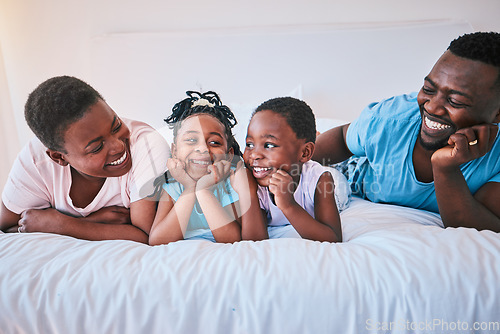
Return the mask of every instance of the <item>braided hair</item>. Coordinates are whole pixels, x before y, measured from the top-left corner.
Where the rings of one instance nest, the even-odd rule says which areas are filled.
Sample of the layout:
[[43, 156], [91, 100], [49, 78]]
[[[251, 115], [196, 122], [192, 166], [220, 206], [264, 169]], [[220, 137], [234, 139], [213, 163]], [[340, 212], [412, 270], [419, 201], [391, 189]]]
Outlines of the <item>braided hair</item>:
[[237, 120], [229, 107], [223, 105], [218, 95], [212, 91], [201, 93], [193, 91], [187, 91], [186, 93], [189, 97], [175, 104], [172, 110], [172, 114], [165, 119], [164, 120], [173, 130], [174, 143], [176, 141], [177, 135], [183, 121], [190, 116], [198, 114], [207, 114], [213, 116], [224, 125], [228, 143], [228, 147], [233, 148], [235, 157], [243, 157], [239, 146], [232, 132], [232, 128], [237, 124]]

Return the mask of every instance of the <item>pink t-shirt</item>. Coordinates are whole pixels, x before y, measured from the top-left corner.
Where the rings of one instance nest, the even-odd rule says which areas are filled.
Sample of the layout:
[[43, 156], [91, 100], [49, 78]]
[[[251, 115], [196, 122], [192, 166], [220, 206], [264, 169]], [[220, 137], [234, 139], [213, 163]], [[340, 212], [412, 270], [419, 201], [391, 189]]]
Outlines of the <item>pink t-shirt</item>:
[[72, 180], [70, 166], [62, 166], [54, 162], [46, 153], [46, 148], [37, 138], [33, 138], [22, 150], [14, 163], [2, 194], [2, 200], [5, 206], [14, 213], [19, 214], [28, 209], [35, 209], [54, 208], [63, 213], [74, 216], [86, 216], [104, 207], [115, 206], [130, 207], [130, 203], [146, 197], [152, 193], [154, 179], [166, 171], [166, 162], [170, 154], [169, 146], [162, 136], [147, 124], [134, 120], [122, 119], [131, 131], [130, 142], [132, 161], [132, 168], [128, 173], [120, 177], [108, 177], [94, 200], [86, 208], [79, 208], [74, 206], [69, 194]]

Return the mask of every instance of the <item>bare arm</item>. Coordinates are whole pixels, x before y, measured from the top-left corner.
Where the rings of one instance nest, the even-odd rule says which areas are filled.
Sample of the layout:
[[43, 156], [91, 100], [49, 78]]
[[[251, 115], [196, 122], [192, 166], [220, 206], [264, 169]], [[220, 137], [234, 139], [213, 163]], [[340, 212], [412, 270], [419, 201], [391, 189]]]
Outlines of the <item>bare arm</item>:
[[323, 165], [329, 165], [343, 161], [353, 155], [346, 145], [346, 135], [349, 124], [345, 124], [331, 129], [319, 135], [316, 140], [314, 153], [312, 159]]
[[3, 200], [0, 207], [0, 229], [4, 232], [17, 232], [18, 226], [18, 221], [20, 220], [21, 216], [18, 214], [13, 213], [13, 212], [6, 208], [3, 202]]
[[71, 217], [52, 208], [42, 209], [33, 209], [27, 210], [20, 215], [14, 213], [7, 209], [2, 202], [1, 215], [2, 230], [6, 232], [17, 232], [19, 226], [23, 233], [34, 232], [39, 232], [52, 233], [71, 236], [76, 238], [88, 240], [98, 240], [119, 239], [130, 240], [147, 243], [147, 235], [140, 229], [128, 223], [119, 223], [116, 221], [129, 221], [128, 209], [121, 208], [127, 212], [120, 212], [115, 214], [111, 214], [109, 208], [104, 208], [100, 211], [107, 211], [105, 216], [109, 217], [108, 222], [100, 218], [98, 213], [93, 217]]
[[158, 209], [153, 223], [149, 237], [149, 245], [155, 245], [166, 244], [174, 241], [183, 240], [196, 199], [194, 189], [187, 187], [175, 203], [167, 192], [163, 191], [158, 205]]
[[235, 217], [222, 207], [219, 201], [210, 189], [202, 189], [196, 191], [196, 195], [201, 208], [216, 242], [230, 243], [242, 240], [241, 239], [241, 228]]
[[266, 239], [268, 239], [267, 222], [262, 210], [261, 210], [257, 193], [257, 184], [251, 172], [246, 168], [242, 167], [237, 170], [234, 177], [231, 181], [234, 189], [238, 192], [239, 198], [239, 202], [241, 209], [241, 230], [242, 240], [251, 240], [256, 241]]
[[315, 219], [303, 208], [294, 199], [290, 184], [292, 180], [291, 176], [282, 170], [278, 170], [272, 177], [270, 181], [269, 190], [274, 194], [276, 203], [278, 207], [302, 238], [319, 241], [323, 241], [334, 242], [341, 241], [340, 218], [337, 219], [338, 213], [332, 190], [327, 193], [324, 190], [333, 185], [333, 177], [327, 172], [323, 173], [320, 178], [316, 187], [315, 196], [315, 212], [320, 212], [320, 216]]
[[131, 224], [117, 224], [102, 222], [96, 222], [89, 218], [83, 217], [77, 218], [66, 215], [52, 208], [40, 210], [31, 209], [24, 212], [21, 216], [19, 223], [22, 232], [40, 232], [53, 233], [70, 236], [81, 239], [92, 240], [102, 240], [117, 239], [130, 240], [147, 243], [147, 235], [142, 230]]
[[[473, 197], [460, 169], [460, 165], [482, 156], [490, 151], [497, 134], [498, 127], [494, 125], [481, 125], [459, 130], [451, 136], [447, 146], [435, 152], [431, 158], [436, 196], [439, 209], [445, 227], [470, 227], [482, 230], [487, 229], [500, 232], [500, 210], [498, 204], [498, 198], [500, 198], [500, 183], [492, 182], [483, 185]], [[477, 139], [477, 145], [472, 145], [467, 144]]]

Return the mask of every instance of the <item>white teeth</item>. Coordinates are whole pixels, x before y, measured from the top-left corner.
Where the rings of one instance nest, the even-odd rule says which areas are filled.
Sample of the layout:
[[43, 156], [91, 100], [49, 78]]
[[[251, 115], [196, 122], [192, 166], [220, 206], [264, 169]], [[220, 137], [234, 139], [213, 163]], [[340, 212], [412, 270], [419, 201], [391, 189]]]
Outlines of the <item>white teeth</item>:
[[127, 156], [127, 152], [125, 151], [124, 155], [120, 158], [117, 160], [110, 163], [108, 164], [111, 165], [118, 165], [124, 162]]
[[259, 172], [268, 171], [272, 169], [271, 167], [253, 167], [253, 169], [255, 172]]
[[450, 128], [452, 126], [436, 122], [431, 120], [426, 117], [424, 117], [424, 119], [426, 126], [432, 129], [434, 129], [441, 130]]
[[201, 160], [191, 160], [191, 162], [195, 164], [208, 165], [210, 164], [209, 161]]

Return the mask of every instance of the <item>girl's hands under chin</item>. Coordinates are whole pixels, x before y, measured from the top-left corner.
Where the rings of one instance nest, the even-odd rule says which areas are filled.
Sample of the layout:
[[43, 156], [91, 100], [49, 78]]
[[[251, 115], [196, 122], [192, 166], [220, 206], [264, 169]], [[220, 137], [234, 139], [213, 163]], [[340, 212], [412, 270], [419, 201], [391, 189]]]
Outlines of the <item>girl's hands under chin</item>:
[[196, 183], [187, 173], [185, 169], [185, 164], [178, 159], [174, 158], [169, 158], [167, 161], [167, 167], [169, 172], [174, 179], [178, 182], [183, 185], [185, 189], [191, 189], [195, 187]]
[[230, 161], [224, 160], [220, 160], [215, 162], [207, 168], [208, 173], [204, 176], [199, 179], [196, 184], [196, 191], [200, 190], [212, 188], [216, 184], [220, 182], [230, 175], [231, 165]]

